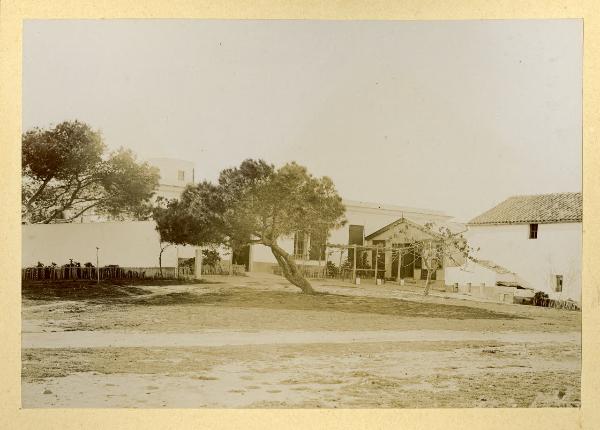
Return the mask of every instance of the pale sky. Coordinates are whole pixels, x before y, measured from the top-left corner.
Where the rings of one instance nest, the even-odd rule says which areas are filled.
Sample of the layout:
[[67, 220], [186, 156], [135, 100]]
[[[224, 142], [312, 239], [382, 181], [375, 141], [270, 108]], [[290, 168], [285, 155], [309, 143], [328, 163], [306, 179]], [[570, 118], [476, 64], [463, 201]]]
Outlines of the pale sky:
[[442, 210], [464, 222], [512, 195], [581, 190], [582, 20], [527, 21], [379, 21], [222, 21], [180, 20], [63, 21], [25, 21], [23, 80], [23, 130], [79, 119], [102, 131], [107, 146], [132, 148], [140, 158], [171, 157], [194, 161], [197, 179], [216, 179], [218, 172], [247, 158], [262, 158], [277, 165], [294, 160], [306, 166], [314, 174], [331, 176], [343, 198]]

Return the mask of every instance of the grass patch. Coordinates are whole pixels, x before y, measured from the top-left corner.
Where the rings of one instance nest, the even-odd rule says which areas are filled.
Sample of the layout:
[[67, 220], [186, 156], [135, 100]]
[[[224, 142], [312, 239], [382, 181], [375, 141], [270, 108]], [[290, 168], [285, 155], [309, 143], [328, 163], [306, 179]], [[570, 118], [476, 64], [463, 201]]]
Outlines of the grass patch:
[[215, 304], [225, 301], [226, 295], [221, 293], [211, 293], [197, 294], [189, 292], [178, 292], [176, 293], [172, 293], [155, 295], [148, 297], [138, 297], [129, 300], [125, 300], [125, 302], [137, 305], [150, 305], [157, 306], [191, 304]]
[[295, 292], [263, 291], [237, 288], [208, 293], [181, 292], [147, 297], [141, 296], [129, 301], [138, 305], [215, 305], [229, 307], [294, 310], [323, 311], [333, 311], [355, 313], [365, 313], [413, 317], [421, 317], [457, 319], [529, 319], [523, 316], [492, 311], [482, 308], [434, 303], [425, 303], [386, 298], [349, 296], [334, 294], [327, 294], [307, 295]]
[[75, 300], [111, 299], [147, 295], [152, 293], [140, 287], [149, 286], [186, 285], [217, 283], [204, 280], [165, 280], [151, 279], [145, 280], [101, 281], [98, 285], [96, 281], [88, 280], [41, 281], [24, 281], [22, 284], [22, 297], [31, 300], [44, 300], [48, 301], [57, 300]]
[[420, 317], [454, 319], [529, 319], [523, 316], [493, 311], [484, 308], [436, 303], [420, 302], [389, 298], [352, 296], [348, 295], [323, 293], [308, 295], [297, 292], [259, 290], [244, 288], [216, 288], [211, 291], [201, 290], [152, 294], [146, 289], [130, 285], [119, 285], [107, 282], [97, 285], [93, 282], [80, 282], [42, 283], [35, 285], [23, 285], [22, 296], [27, 299], [53, 301], [51, 300], [80, 300], [95, 304], [110, 304], [146, 306], [205, 305], [228, 307], [245, 308], [339, 312], [391, 315], [402, 317]]

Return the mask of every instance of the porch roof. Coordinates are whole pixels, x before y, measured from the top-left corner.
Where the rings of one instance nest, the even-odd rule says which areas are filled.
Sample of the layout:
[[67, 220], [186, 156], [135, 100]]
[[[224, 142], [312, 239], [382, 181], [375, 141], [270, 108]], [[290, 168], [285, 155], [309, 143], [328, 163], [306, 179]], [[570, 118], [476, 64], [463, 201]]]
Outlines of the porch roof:
[[409, 225], [425, 233], [430, 235], [434, 238], [440, 236], [440, 232], [447, 228], [454, 234], [465, 231], [464, 225], [459, 223], [446, 221], [436, 221], [418, 222], [405, 217], [402, 217], [397, 220], [385, 226], [366, 236], [364, 240], [372, 240], [384, 233], [395, 228], [400, 225], [405, 224]]

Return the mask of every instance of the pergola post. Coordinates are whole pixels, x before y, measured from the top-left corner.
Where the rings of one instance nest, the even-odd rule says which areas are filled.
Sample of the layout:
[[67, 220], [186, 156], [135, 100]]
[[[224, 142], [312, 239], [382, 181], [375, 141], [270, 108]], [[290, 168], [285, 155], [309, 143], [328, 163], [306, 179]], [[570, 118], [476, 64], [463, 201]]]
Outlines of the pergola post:
[[397, 281], [400, 285], [401, 281], [401, 274], [402, 256], [402, 248], [401, 246], [398, 250], [398, 258], [397, 277]]
[[376, 247], [375, 258], [375, 266], [374, 264], [375, 272], [375, 281], [377, 284], [378, 274], [378, 253], [379, 249], [377, 248]]
[[344, 279], [342, 277], [342, 268], [343, 252], [343, 248], [340, 248], [339, 268], [339, 270], [340, 279]]
[[354, 283], [356, 280], [356, 267], [357, 249], [357, 245], [354, 245], [353, 248], [353, 268], [352, 277]]

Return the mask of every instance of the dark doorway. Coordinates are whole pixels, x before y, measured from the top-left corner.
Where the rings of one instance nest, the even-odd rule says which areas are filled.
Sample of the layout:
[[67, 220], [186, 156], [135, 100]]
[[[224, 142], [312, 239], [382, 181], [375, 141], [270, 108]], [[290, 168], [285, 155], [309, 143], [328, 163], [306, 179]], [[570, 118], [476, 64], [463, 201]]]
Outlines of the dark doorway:
[[[428, 270], [426, 269], [421, 269], [421, 280], [426, 280], [427, 278], [427, 274]], [[435, 270], [434, 269], [431, 273], [430, 281], [431, 280], [433, 281], [436, 280], [436, 275], [437, 271]]]
[[249, 271], [250, 255], [250, 246], [246, 245], [237, 250], [233, 250], [232, 259], [233, 264], [238, 265], [245, 265], [245, 271]]

